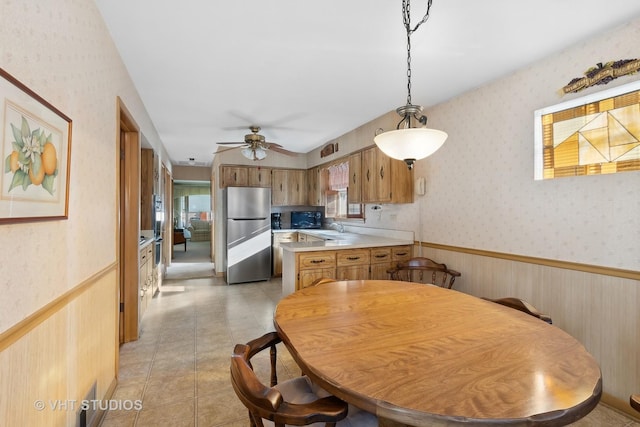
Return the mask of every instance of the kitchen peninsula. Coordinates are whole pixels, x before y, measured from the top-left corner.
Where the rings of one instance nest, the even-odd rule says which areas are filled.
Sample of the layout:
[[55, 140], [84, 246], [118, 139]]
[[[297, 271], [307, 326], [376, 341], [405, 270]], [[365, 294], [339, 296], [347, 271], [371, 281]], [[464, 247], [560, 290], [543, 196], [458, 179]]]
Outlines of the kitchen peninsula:
[[303, 241], [282, 243], [283, 254], [282, 263], [282, 290], [284, 296], [306, 287], [319, 278], [334, 278], [338, 280], [349, 280], [388, 279], [387, 270], [395, 263], [408, 260], [412, 255], [412, 248], [414, 243], [413, 232], [405, 231], [374, 229], [347, 226], [343, 232], [332, 230], [305, 230], [301, 233], [311, 238], [298, 239]]

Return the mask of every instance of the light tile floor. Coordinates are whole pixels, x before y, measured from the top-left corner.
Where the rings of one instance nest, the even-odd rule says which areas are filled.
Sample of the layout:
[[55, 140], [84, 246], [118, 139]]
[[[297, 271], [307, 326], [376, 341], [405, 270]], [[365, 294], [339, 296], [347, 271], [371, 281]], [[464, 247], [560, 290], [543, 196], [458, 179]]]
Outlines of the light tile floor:
[[[165, 280], [165, 290], [154, 297], [142, 321], [142, 333], [138, 341], [125, 344], [121, 347], [119, 381], [112, 400], [142, 400], [142, 410], [110, 410], [103, 419], [102, 427], [129, 426], [153, 426], [248, 427], [247, 412], [236, 397], [229, 381], [229, 356], [235, 343], [244, 343], [273, 329], [272, 316], [275, 306], [281, 295], [280, 280], [228, 286], [218, 277], [186, 280]], [[601, 404], [590, 414], [573, 425], [581, 427], [640, 427], [639, 423]], [[279, 380], [299, 375], [299, 370], [283, 346], [279, 351]], [[262, 376], [268, 373], [268, 361], [264, 359], [255, 364], [256, 371]]]

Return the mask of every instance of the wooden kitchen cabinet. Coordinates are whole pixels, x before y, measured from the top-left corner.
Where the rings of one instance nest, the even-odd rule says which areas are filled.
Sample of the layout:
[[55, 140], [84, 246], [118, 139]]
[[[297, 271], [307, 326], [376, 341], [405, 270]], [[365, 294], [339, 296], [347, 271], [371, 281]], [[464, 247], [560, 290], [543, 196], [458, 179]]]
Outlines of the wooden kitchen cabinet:
[[302, 289], [311, 285], [316, 280], [320, 278], [336, 278], [336, 258], [335, 251], [318, 251], [316, 252], [304, 252], [296, 254], [297, 276], [296, 285], [296, 289]]
[[295, 254], [296, 275], [295, 290], [303, 289], [319, 278], [329, 278], [339, 280], [381, 280], [388, 279], [387, 270], [392, 267], [394, 263], [408, 261], [412, 255], [410, 244], [399, 246], [389, 246], [366, 248], [349, 249], [303, 252], [299, 252]]
[[361, 198], [363, 203], [413, 203], [413, 175], [404, 162], [400, 160], [391, 159], [376, 147], [372, 147], [362, 152], [362, 191]]
[[154, 230], [154, 225], [153, 220], [154, 216], [153, 211], [156, 207], [153, 205], [154, 185], [154, 153], [152, 149], [141, 149], [140, 154], [140, 230]]
[[139, 298], [138, 315], [139, 321], [141, 321], [145, 311], [153, 295], [153, 288], [154, 282], [153, 277], [154, 255], [153, 253], [155, 245], [153, 242], [140, 250], [139, 271]]
[[391, 247], [392, 263], [396, 264], [399, 262], [405, 262], [411, 259], [412, 255], [412, 247], [409, 245], [405, 245], [403, 246], [395, 246]]
[[283, 250], [280, 243], [290, 242], [294, 242], [298, 241], [298, 232], [273, 232], [272, 257], [272, 272], [273, 276], [278, 277], [282, 276], [282, 262]]
[[348, 249], [336, 251], [336, 261], [337, 265], [336, 272], [336, 278], [339, 280], [368, 280], [370, 275], [369, 273], [370, 267], [370, 249]]
[[371, 261], [370, 280], [387, 280], [390, 278], [387, 270], [391, 268], [400, 262], [407, 262], [412, 256], [412, 247], [409, 245], [405, 245], [401, 246], [395, 246], [387, 247], [371, 248]]
[[307, 183], [306, 185], [307, 174], [306, 170], [292, 169], [272, 169], [271, 188], [272, 186], [272, 206], [287, 206], [306, 205], [307, 201]]
[[253, 187], [260, 187], [271, 188], [271, 168], [255, 167], [248, 167], [248, 186]]
[[223, 188], [237, 186], [261, 187], [270, 188], [271, 186], [271, 169], [258, 166], [224, 165], [220, 167], [220, 187]]
[[385, 280], [389, 279], [389, 275], [386, 271], [393, 266], [391, 250], [391, 247], [383, 247], [379, 248], [371, 248], [371, 263], [370, 280]]
[[353, 154], [349, 155], [348, 161], [349, 165], [349, 176], [350, 174], [347, 196], [348, 203], [361, 203], [362, 199], [362, 154], [358, 152]]
[[324, 206], [326, 203], [326, 198], [325, 194], [328, 184], [327, 170], [324, 167], [318, 166], [307, 170], [307, 204], [311, 206]]
[[272, 169], [272, 206], [282, 206], [287, 204], [289, 187], [289, 184], [287, 180], [288, 176], [288, 170]]
[[248, 168], [244, 166], [221, 166], [220, 181], [220, 187], [223, 188], [234, 186], [248, 186], [249, 181], [248, 178]]

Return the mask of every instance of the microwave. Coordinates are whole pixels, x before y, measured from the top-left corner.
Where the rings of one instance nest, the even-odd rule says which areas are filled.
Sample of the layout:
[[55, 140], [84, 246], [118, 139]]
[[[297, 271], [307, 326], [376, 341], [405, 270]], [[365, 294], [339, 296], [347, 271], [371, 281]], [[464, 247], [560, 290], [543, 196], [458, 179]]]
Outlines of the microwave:
[[291, 229], [321, 229], [323, 222], [323, 213], [316, 211], [295, 211], [291, 213]]

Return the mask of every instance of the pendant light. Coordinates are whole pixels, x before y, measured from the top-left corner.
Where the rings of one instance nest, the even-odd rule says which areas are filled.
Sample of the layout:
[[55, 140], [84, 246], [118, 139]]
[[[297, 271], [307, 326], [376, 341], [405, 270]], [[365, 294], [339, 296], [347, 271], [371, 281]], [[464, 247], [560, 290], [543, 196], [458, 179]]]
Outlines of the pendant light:
[[410, 37], [429, 17], [432, 0], [428, 0], [427, 10], [423, 18], [415, 27], [411, 29], [410, 8], [410, 0], [403, 0], [402, 5], [403, 20], [407, 35], [407, 104], [395, 110], [402, 118], [398, 124], [396, 130], [387, 131], [376, 135], [374, 139], [375, 144], [387, 155], [392, 158], [402, 160], [407, 164], [408, 168], [412, 169], [415, 161], [426, 157], [432, 154], [440, 148], [448, 137], [447, 133], [434, 129], [426, 128], [427, 117], [422, 114], [423, 107], [411, 104], [411, 44]]

